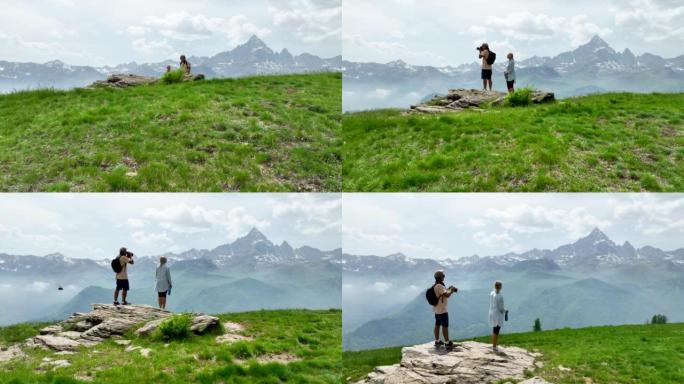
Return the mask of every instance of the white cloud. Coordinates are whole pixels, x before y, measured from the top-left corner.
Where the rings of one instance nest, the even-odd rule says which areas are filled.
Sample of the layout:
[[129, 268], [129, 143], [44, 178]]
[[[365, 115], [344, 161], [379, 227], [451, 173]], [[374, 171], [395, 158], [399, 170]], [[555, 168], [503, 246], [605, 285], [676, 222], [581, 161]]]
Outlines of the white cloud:
[[276, 200], [272, 199], [266, 202], [271, 208], [273, 218], [286, 218], [290, 221], [294, 221], [294, 229], [305, 235], [316, 235], [328, 231], [340, 232], [342, 224], [341, 212], [342, 206], [342, 199], [338, 198], [325, 200], [305, 194], [294, 194], [285, 199]]
[[217, 209], [210, 209], [197, 205], [193, 206], [183, 203], [174, 205], [161, 209], [149, 209], [145, 211], [144, 217], [151, 220], [156, 220], [161, 227], [177, 233], [186, 234], [190, 234], [210, 231], [218, 228], [226, 231], [231, 238], [235, 238], [240, 236], [254, 227], [262, 229], [269, 227], [271, 223], [267, 220], [260, 220], [250, 214], [242, 207], [235, 207], [228, 211]]
[[286, 3], [280, 1], [270, 2], [269, 12], [273, 13], [273, 22], [276, 27], [291, 27], [295, 32], [296, 36], [300, 37], [305, 42], [318, 42], [326, 40], [330, 40], [339, 41], [341, 32], [342, 3], [338, 1], [317, 2], [308, 0], [297, 0]]
[[141, 228], [145, 226], [146, 222], [145, 220], [141, 219], [129, 218], [127, 221], [127, 225], [132, 228]]
[[554, 231], [563, 231], [571, 238], [576, 238], [585, 235], [593, 229], [597, 227], [603, 229], [607, 228], [612, 224], [609, 220], [601, 219], [587, 212], [586, 208], [582, 207], [577, 207], [569, 209], [563, 208], [552, 208], [545, 206], [532, 206], [525, 204], [520, 204], [501, 209], [488, 209], [485, 216], [498, 222], [500, 226], [513, 232], [524, 234], [531, 234]]
[[[216, 38], [225, 39], [232, 45], [236, 45], [242, 43], [252, 35], [257, 35], [263, 37], [270, 34], [271, 30], [267, 28], [259, 28], [244, 15], [240, 14], [234, 15], [228, 19], [217, 17], [209, 17], [202, 14], [192, 14], [185, 12], [179, 12], [160, 16], [151, 16], [146, 18], [145, 25], [150, 29], [169, 39], [181, 41], [190, 41], [216, 39]], [[141, 27], [133, 27], [136, 32], [140, 31]]]
[[519, 247], [514, 239], [506, 232], [502, 233], [495, 233], [480, 231], [473, 234], [473, 240], [478, 244], [484, 246], [488, 248], [499, 249], [507, 249], [510, 251], [518, 250]]
[[142, 231], [137, 231], [132, 234], [132, 238], [134, 242], [138, 245], [148, 248], [161, 248], [165, 249], [171, 246], [175, 243], [173, 239], [169, 237], [166, 233], [149, 233]]
[[637, 195], [632, 197], [630, 201], [613, 201], [613, 214], [616, 220], [620, 221], [629, 220], [635, 222], [636, 229], [649, 236], [670, 233], [684, 233], [684, 198], [670, 199], [662, 199], [654, 195]]
[[376, 282], [371, 286], [371, 290], [377, 293], [384, 293], [386, 292], [392, 288], [392, 284], [390, 283], [378, 281], [379, 282]]
[[534, 13], [527, 11], [522, 12], [512, 13], [501, 17], [497, 16], [493, 16], [489, 19], [489, 23], [501, 29], [502, 33], [511, 39], [521, 41], [531, 41], [546, 40], [556, 38], [560, 36], [570, 40], [571, 44], [575, 46], [586, 43], [593, 35], [597, 35], [606, 36], [612, 33], [612, 29], [608, 28], [602, 28], [590, 21], [588, 15], [580, 14], [568, 18], [552, 16], [542, 13]]
[[132, 45], [135, 50], [146, 55], [168, 55], [174, 52], [174, 48], [165, 40], [148, 40], [143, 38], [132, 41]]
[[655, 42], [670, 41], [675, 42], [684, 40], [684, 27], [681, 22], [684, 15], [684, 3], [678, 0], [636, 0], [629, 3], [623, 2], [619, 3], [615, 16], [615, 25], [621, 27], [631, 30], [636, 31], [637, 35], [642, 38], [647, 42]]

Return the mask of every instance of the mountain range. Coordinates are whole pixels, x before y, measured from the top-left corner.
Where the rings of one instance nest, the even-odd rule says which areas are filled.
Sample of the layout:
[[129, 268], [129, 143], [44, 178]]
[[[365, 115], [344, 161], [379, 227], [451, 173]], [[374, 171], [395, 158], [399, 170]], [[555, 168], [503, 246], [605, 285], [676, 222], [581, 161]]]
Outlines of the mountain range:
[[[307, 53], [293, 55], [286, 49], [277, 52], [268, 47], [261, 39], [254, 35], [248, 41], [232, 50], [219, 53], [210, 57], [190, 56], [188, 59], [192, 65], [192, 73], [203, 73], [208, 78], [238, 77], [255, 75], [298, 73], [326, 71], [339, 71], [341, 67], [341, 56], [323, 58]], [[168, 65], [177, 68], [179, 62], [171, 60], [154, 63], [138, 63], [134, 62], [102, 67], [82, 66], [72, 66], [56, 60], [45, 63], [20, 63], [0, 60], [0, 92], [49, 87], [63, 89], [86, 86], [97, 80], [105, 79], [109, 74], [120, 73], [130, 73], [148, 76], [159, 77], [165, 72]]]
[[[294, 248], [286, 242], [275, 244], [256, 228], [231, 243], [220, 245], [212, 249], [194, 249], [179, 253], [166, 253], [162, 255], [134, 257], [135, 263], [129, 267], [129, 279], [131, 283], [130, 301], [154, 305], [156, 298], [154, 294], [155, 272], [160, 256], [167, 256], [174, 283], [173, 296], [169, 301], [169, 308], [176, 311], [192, 310], [212, 313], [284, 308], [339, 308], [341, 304], [341, 249], [324, 251], [308, 246]], [[28, 307], [20, 297], [2, 297], [6, 311], [0, 317], [0, 324], [32, 320], [60, 318], [71, 313], [86, 310], [91, 302], [108, 302], [112, 300], [114, 278], [109, 259], [99, 260], [69, 258], [58, 253], [42, 256], [27, 255], [21, 256], [0, 253], [0, 278], [8, 293], [25, 291], [35, 294], [32, 303]]]
[[684, 307], [673, 305], [684, 292], [684, 248], [668, 251], [650, 246], [636, 248], [628, 242], [617, 244], [597, 228], [590, 233], [572, 243], [555, 248], [492, 256], [474, 256], [446, 260], [414, 259], [402, 254], [383, 256], [363, 256], [343, 254], [343, 346], [349, 350], [365, 349], [424, 342], [431, 337], [431, 310], [424, 297], [425, 289], [433, 284], [433, 272], [439, 268], [445, 271], [448, 283], [458, 287], [459, 291], [450, 301], [449, 306], [454, 325], [450, 331], [455, 337], [463, 338], [487, 334], [488, 295], [495, 280], [503, 281], [507, 308], [511, 311], [511, 321], [505, 325], [506, 332], [528, 331], [536, 318], [541, 318], [545, 329], [633, 323], [641, 323], [656, 313], [664, 313], [672, 320], [684, 320]]
[[[594, 36], [589, 42], [574, 49], [554, 56], [536, 56], [516, 62], [517, 87], [528, 86], [554, 92], [559, 97], [568, 97], [600, 92], [616, 91], [639, 92], [684, 92], [684, 54], [669, 59], [648, 53], [636, 55], [629, 49], [618, 52], [599, 36]], [[438, 93], [444, 93], [450, 88], [481, 88], [480, 64], [475, 62], [453, 66], [440, 67], [411, 65], [399, 60], [383, 64], [343, 61], [344, 87], [344, 109], [348, 111], [393, 107], [407, 107]], [[494, 66], [494, 86], [500, 90], [506, 90], [503, 74], [507, 61], [503, 52], [499, 52], [498, 59]]]

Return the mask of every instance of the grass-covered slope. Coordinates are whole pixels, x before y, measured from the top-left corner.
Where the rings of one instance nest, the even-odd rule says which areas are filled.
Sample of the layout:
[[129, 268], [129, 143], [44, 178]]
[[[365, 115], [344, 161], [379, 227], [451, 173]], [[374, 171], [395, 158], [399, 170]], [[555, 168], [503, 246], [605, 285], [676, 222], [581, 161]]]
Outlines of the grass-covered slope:
[[[582, 383], [644, 383], [659, 384], [684, 382], [684, 323], [663, 325], [635, 325], [611, 326], [512, 334], [502, 334], [500, 343], [504, 347], [508, 345], [521, 347], [531, 351], [537, 350], [543, 354], [544, 367], [532, 373], [544, 378], [550, 382], [559, 384]], [[359, 379], [372, 371], [375, 366], [396, 364], [401, 358], [401, 348], [388, 348], [382, 349], [343, 353], [344, 377], [351, 381]], [[490, 343], [490, 337], [474, 339], [481, 342]], [[572, 370], [568, 371], [559, 370], [559, 364]]]
[[38, 90], [0, 96], [0, 191], [338, 191], [341, 187], [341, 98], [341, 75], [337, 73], [315, 74], [257, 77], [204, 81], [170, 85], [160, 84], [124, 89], [84, 89], [68, 91]]
[[[194, 336], [184, 341], [163, 342], [130, 334], [124, 338], [132, 340], [132, 345], [152, 349], [149, 357], [145, 358], [137, 351], [125, 352], [125, 348], [110, 340], [89, 349], [85, 348], [73, 355], [55, 356], [53, 352], [38, 350], [27, 350], [28, 358], [0, 364], [0, 383], [55, 383], [166, 383], [337, 383], [341, 382], [341, 310], [317, 311], [295, 310], [281, 310], [219, 315], [222, 321], [230, 321], [240, 323], [246, 327], [245, 334], [252, 337], [254, 341], [242, 341], [231, 344], [220, 344], [215, 341], [216, 335]], [[44, 324], [24, 324], [0, 329], [0, 345], [10, 345], [35, 335]], [[68, 360], [71, 366], [44, 373], [37, 370], [44, 357]], [[286, 355], [299, 359], [288, 363], [267, 362], [259, 363], [257, 358]]]
[[343, 116], [343, 190], [349, 191], [682, 191], [684, 187], [684, 94], [639, 94], [619, 93], [587, 96], [559, 101], [553, 104], [519, 108], [501, 107], [443, 115], [406, 115], [401, 111], [388, 110], [347, 114]]

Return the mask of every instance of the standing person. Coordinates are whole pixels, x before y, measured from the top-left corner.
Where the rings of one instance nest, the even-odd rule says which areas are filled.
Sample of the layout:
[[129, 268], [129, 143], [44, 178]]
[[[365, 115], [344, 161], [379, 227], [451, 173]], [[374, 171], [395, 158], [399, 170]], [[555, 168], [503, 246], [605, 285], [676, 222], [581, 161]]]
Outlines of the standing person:
[[506, 71], [504, 73], [506, 80], [509, 94], [514, 92], [514, 85], [516, 78], [515, 69], [515, 65], [513, 53], [508, 53], [507, 57], [508, 59], [508, 63]]
[[159, 308], [165, 309], [167, 298], [167, 294], [172, 287], [172, 284], [170, 270], [167, 264], [167, 257], [160, 257], [160, 264], [156, 270], [156, 290], [158, 294], [158, 300]]
[[180, 68], [184, 70], [185, 74], [189, 75], [191, 72], [191, 65], [187, 60], [185, 55], [181, 55], [180, 58]]
[[507, 312], [504, 306], [504, 299], [501, 293], [502, 285], [501, 281], [496, 281], [494, 285], [494, 289], [490, 294], [489, 321], [490, 325], [493, 329], [492, 334], [492, 348], [495, 353], [498, 353], [498, 337], [502, 326], [503, 326], [505, 314]]
[[[446, 288], [444, 283], [445, 275], [443, 271], [439, 270], [434, 273], [435, 283], [432, 288], [437, 299], [436, 305], [433, 305], [433, 311], [435, 315], [434, 338], [435, 336], [435, 347], [445, 346], [449, 350], [453, 348], [453, 343], [449, 338], [449, 334], [448, 329], [449, 325], [448, 308], [448, 298], [458, 290], [453, 286]], [[440, 327], [441, 325], [444, 342], [441, 341], [439, 334]]]
[[134, 255], [131, 251], [130, 253], [125, 247], [121, 247], [119, 253], [118, 259], [119, 269], [115, 269], [116, 275], [116, 288], [114, 294], [114, 305], [119, 305], [120, 303], [118, 301], [119, 291], [123, 291], [122, 292], [123, 305], [127, 305], [131, 304], [127, 301], [127, 293], [129, 290], [129, 282], [128, 278], [127, 269], [128, 264], [135, 264], [133, 259]]
[[482, 66], [481, 77], [483, 81], [483, 90], [487, 91], [487, 86], [489, 86], [489, 90], [492, 91], [492, 64], [489, 63], [490, 50], [487, 43], [483, 43], [480, 47], [477, 48], [479, 52], [479, 57], [482, 61]]

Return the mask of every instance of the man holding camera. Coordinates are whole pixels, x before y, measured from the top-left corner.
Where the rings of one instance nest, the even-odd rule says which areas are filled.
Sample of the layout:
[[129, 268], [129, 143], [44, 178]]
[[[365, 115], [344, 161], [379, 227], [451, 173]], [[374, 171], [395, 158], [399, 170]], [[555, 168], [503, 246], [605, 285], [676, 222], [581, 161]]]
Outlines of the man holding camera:
[[492, 88], [492, 65], [489, 60], [490, 51], [487, 43], [483, 43], [481, 46], [476, 48], [479, 52], [479, 57], [482, 61], [482, 66], [481, 77], [483, 81], [483, 90], [486, 91], [488, 85], [491, 92]]
[[[446, 288], [444, 283], [445, 275], [443, 271], [440, 270], [435, 272], [434, 276], [435, 280], [435, 284], [433, 287], [435, 294], [438, 299], [437, 304], [433, 306], [433, 311], [435, 315], [435, 325], [434, 329], [435, 343], [435, 347], [445, 346], [447, 350], [453, 349], [453, 342], [449, 339], [448, 326], [449, 328], [448, 307], [448, 299], [453, 293], [457, 292], [457, 288], [453, 286]], [[440, 325], [445, 341], [443, 342], [440, 340], [439, 331]]]
[[135, 264], [133, 259], [134, 255], [131, 251], [130, 253], [125, 247], [121, 247], [119, 252], [119, 256], [118, 258], [121, 268], [119, 272], [116, 272], [116, 288], [114, 294], [114, 305], [119, 305], [120, 303], [118, 301], [119, 291], [123, 291], [122, 292], [123, 305], [131, 304], [127, 300], [127, 293], [129, 289], [129, 282], [127, 272], [127, 268], [128, 264]]

